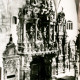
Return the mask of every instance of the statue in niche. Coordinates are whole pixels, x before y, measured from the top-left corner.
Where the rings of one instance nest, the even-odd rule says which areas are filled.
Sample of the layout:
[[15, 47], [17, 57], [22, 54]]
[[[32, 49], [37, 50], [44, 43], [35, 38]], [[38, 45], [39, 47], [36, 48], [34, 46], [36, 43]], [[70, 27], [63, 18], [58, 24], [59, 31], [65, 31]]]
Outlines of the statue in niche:
[[26, 19], [31, 21], [31, 13], [33, 13], [29, 10], [28, 10], [26, 15]]
[[51, 9], [48, 11], [50, 12], [49, 17], [50, 24], [52, 27], [55, 17], [55, 12], [53, 11], [53, 7], [51, 5]]
[[53, 33], [53, 29], [51, 29], [50, 32], [50, 42], [54, 41], [53, 40], [54, 34]]
[[30, 40], [31, 40], [34, 34], [34, 29], [32, 23], [27, 23], [26, 26], [26, 35], [29, 41]]
[[44, 27], [44, 37], [45, 41], [47, 37], [46, 35], [46, 31], [47, 33], [46, 27]]
[[37, 38], [38, 40], [42, 40], [42, 36], [41, 31], [38, 31], [37, 34]]
[[34, 31], [33, 26], [30, 26], [30, 29], [29, 40], [33, 40]]
[[44, 48], [45, 50], [48, 49], [48, 43], [49, 41], [47, 35], [47, 28], [45, 26], [44, 31], [44, 39], [43, 37], [44, 41]]

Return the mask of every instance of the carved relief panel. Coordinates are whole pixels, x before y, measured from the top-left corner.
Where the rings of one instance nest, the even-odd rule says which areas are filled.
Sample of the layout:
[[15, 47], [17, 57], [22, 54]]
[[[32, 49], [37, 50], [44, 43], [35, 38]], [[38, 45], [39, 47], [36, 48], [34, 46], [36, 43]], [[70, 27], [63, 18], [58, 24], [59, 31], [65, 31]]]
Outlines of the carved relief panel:
[[15, 44], [14, 43], [13, 44], [11, 40], [12, 38], [10, 35], [10, 40], [6, 47], [6, 49], [3, 54], [3, 71], [4, 77], [3, 75], [4, 79], [5, 80], [20, 80], [19, 77], [20, 71], [19, 73], [20, 69], [20, 59], [18, 55], [17, 56], [17, 52], [15, 48]]
[[20, 71], [19, 73], [20, 66], [20, 62], [18, 57], [15, 58], [13, 57], [10, 58], [10, 57], [6, 58], [5, 58], [3, 63], [5, 64], [3, 64], [4, 68], [4, 80], [21, 80], [19, 79], [19, 75]]

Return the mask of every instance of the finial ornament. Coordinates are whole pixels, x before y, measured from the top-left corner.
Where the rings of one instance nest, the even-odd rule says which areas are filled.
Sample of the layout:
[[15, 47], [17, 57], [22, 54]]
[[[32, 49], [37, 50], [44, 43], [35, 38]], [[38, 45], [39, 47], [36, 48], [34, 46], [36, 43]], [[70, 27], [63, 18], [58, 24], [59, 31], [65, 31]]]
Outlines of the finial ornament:
[[12, 42], [13, 41], [12, 36], [12, 34], [10, 34], [10, 37], [9, 42]]
[[13, 41], [12, 34], [10, 34], [9, 43], [7, 45], [11, 44]]

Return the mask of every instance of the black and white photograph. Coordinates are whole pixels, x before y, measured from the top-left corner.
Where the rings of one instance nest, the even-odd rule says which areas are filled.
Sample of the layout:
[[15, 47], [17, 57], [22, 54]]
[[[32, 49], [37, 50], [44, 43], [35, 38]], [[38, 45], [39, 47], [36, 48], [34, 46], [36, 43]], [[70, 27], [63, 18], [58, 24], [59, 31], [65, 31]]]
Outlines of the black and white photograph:
[[0, 0], [0, 80], [80, 80], [80, 0]]

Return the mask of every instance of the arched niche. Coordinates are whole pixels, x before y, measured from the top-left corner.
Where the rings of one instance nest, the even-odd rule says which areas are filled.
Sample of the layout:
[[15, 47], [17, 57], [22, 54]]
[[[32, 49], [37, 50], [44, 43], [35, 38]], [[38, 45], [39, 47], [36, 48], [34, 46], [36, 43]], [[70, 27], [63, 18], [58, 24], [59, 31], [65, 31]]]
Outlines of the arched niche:
[[17, 17], [15, 16], [13, 16], [12, 20], [13, 24], [17, 24]]

